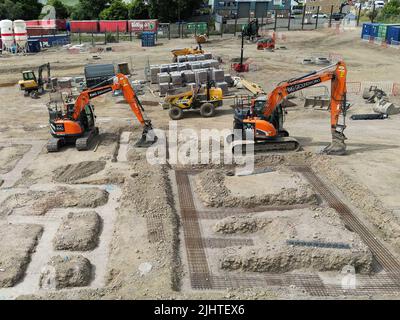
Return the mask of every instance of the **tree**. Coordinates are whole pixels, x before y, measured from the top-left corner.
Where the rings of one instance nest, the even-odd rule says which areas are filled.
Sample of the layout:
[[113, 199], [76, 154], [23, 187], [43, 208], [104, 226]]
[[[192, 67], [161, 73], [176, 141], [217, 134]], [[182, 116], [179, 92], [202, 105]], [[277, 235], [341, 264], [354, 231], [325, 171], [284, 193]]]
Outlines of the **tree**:
[[0, 20], [3, 19], [17, 20], [18, 19], [29, 20], [33, 20], [38, 18], [41, 12], [43, 5], [36, 0], [13, 0], [15, 1], [7, 0], [0, 0]]
[[70, 14], [71, 8], [68, 8], [62, 1], [58, 0], [49, 0], [47, 3], [47, 4], [52, 6], [55, 8], [56, 14], [56, 18], [59, 19], [64, 19], [68, 18]]
[[148, 19], [149, 17], [149, 5], [144, 2], [146, 1], [142, 0], [132, 0], [128, 6], [129, 16], [130, 19]]
[[113, 0], [110, 6], [102, 11], [99, 15], [100, 18], [104, 20], [124, 20], [128, 19], [128, 6], [121, 0]]
[[163, 22], [174, 22], [179, 20], [183, 20], [189, 18], [195, 10], [199, 9], [204, 0], [150, 0], [149, 12], [151, 18], [156, 18]]
[[400, 0], [392, 0], [386, 4], [382, 10], [382, 15], [387, 16], [400, 16]]
[[366, 14], [367, 16], [370, 20], [371, 22], [375, 22], [374, 21], [376, 18], [378, 14], [379, 13], [375, 10], [370, 10], [369, 12], [368, 10]]
[[99, 14], [105, 9], [108, 7], [109, 0], [79, 0], [79, 2], [74, 8], [71, 14], [71, 18], [79, 20], [95, 20], [99, 18]]

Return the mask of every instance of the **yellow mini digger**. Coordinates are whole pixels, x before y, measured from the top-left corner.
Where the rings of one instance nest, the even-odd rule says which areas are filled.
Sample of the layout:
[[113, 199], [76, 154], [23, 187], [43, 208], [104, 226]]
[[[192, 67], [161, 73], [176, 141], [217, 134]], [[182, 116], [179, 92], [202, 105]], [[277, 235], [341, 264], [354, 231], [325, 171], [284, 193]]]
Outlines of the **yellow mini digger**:
[[[23, 79], [18, 82], [20, 89], [25, 92], [25, 96], [29, 96], [32, 98], [38, 98], [38, 96], [44, 92], [44, 85], [50, 81], [50, 64], [48, 63], [42, 65], [38, 67], [38, 76], [35, 75], [34, 71], [31, 70], [22, 72]], [[43, 70], [47, 69], [47, 79], [43, 79]]]
[[179, 120], [183, 118], [184, 111], [189, 110], [199, 110], [202, 117], [214, 117], [216, 108], [223, 105], [223, 93], [221, 88], [216, 88], [213, 84], [213, 82], [208, 82], [206, 88], [199, 86], [194, 87], [190, 90], [176, 94], [166, 96], [164, 102], [164, 108], [169, 110], [169, 115], [172, 120]]

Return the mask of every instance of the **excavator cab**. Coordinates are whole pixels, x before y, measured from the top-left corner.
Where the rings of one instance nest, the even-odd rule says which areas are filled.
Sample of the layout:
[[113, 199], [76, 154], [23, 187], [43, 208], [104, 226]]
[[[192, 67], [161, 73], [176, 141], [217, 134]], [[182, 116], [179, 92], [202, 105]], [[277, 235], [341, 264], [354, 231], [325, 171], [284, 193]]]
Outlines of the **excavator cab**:
[[94, 106], [90, 104], [87, 104], [81, 114], [81, 121], [85, 131], [89, 131], [93, 129], [95, 126], [95, 119], [96, 117], [94, 113]]
[[37, 82], [36, 77], [33, 71], [29, 70], [31, 71], [24, 71], [23, 74], [23, 80], [26, 81], [32, 81], [30, 80]]
[[22, 90], [24, 91], [26, 96], [29, 95], [30, 92], [36, 90], [38, 90], [38, 86], [39, 87], [37, 79], [34, 72], [31, 70], [27, 71], [24, 71], [22, 72], [23, 80], [19, 81], [20, 90]]

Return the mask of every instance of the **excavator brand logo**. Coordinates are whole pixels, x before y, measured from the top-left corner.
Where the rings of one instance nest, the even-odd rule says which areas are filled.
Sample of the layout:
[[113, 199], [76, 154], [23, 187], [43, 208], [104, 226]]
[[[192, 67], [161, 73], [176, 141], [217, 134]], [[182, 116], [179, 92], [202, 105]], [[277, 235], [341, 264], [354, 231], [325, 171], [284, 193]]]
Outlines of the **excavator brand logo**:
[[294, 92], [297, 91], [301, 90], [310, 86], [312, 86], [316, 84], [321, 83], [321, 79], [320, 78], [316, 78], [316, 79], [311, 80], [301, 83], [300, 83], [293, 85], [287, 87], [286, 89], [289, 94]]
[[112, 88], [105, 88], [97, 91], [89, 92], [89, 98], [93, 98], [109, 92], [112, 91]]

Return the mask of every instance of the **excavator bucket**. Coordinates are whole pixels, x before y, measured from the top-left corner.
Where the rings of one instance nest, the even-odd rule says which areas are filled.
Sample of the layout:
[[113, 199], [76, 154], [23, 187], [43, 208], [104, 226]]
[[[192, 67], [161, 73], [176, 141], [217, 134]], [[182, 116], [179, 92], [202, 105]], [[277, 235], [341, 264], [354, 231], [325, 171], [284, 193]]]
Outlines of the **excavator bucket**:
[[331, 144], [326, 147], [322, 152], [322, 153], [330, 155], [344, 155], [346, 152], [346, 145], [344, 141], [347, 139], [344, 134], [336, 131], [332, 133], [332, 140]]
[[142, 148], [147, 148], [154, 144], [158, 139], [154, 132], [154, 131], [151, 126], [147, 125], [143, 130], [142, 134], [140, 139], [136, 142], [135, 147]]

